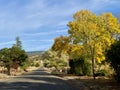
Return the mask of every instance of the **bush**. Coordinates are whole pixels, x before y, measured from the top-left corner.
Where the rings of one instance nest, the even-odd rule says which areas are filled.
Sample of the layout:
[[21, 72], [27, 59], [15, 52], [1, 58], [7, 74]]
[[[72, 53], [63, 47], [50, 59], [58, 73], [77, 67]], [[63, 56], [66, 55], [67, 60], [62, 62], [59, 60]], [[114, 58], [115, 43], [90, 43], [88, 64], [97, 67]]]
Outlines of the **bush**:
[[39, 67], [40, 65], [41, 64], [37, 63], [36, 62], [35, 67]]
[[82, 68], [78, 67], [75, 67], [75, 69], [74, 74], [77, 75], [83, 76], [81, 75], [83, 75]]
[[83, 74], [89, 76], [91, 75], [91, 64], [89, 62], [85, 61], [84, 63], [83, 70]]
[[113, 44], [111, 46], [109, 50], [107, 50], [106, 54], [106, 58], [107, 60], [111, 65], [114, 69], [116, 77], [115, 77], [118, 82], [120, 82], [120, 40], [118, 41], [117, 41]]
[[95, 73], [95, 76], [106, 76], [107, 75], [107, 71], [103, 69], [100, 70]]
[[69, 63], [70, 69], [68, 73], [71, 74], [73, 74], [75, 72], [74, 61], [73, 60], [69, 60]]
[[79, 58], [79, 59], [70, 60], [69, 63], [70, 69], [69, 73], [79, 75], [90, 75], [91, 73], [91, 67], [90, 63], [86, 62], [88, 61], [83, 58]]

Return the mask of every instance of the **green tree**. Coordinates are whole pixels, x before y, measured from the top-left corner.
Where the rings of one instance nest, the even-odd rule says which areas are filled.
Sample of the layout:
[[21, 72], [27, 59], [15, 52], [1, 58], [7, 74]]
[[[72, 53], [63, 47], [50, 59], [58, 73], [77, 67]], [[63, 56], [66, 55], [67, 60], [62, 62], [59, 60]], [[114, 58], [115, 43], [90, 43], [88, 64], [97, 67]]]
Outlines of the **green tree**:
[[15, 46], [21, 49], [22, 49], [22, 43], [19, 37], [16, 37], [16, 43], [13, 45]]
[[10, 47], [11, 51], [11, 58], [13, 61], [14, 62], [18, 62], [19, 66], [24, 67], [24, 66], [26, 62], [28, 57], [25, 51], [23, 50], [18, 47], [13, 46], [11, 49]]
[[14, 46], [11, 48], [4, 48], [0, 50], [0, 59], [3, 63], [3, 66], [7, 68], [8, 72], [8, 75], [10, 75], [10, 71], [13, 66], [16, 70], [19, 66], [21, 66], [23, 67], [24, 66], [26, 62], [28, 57], [25, 52], [25, 51], [20, 49], [20, 48]]
[[118, 82], [120, 82], [120, 40], [118, 41], [117, 41], [111, 45], [110, 49], [108, 51], [107, 49], [106, 55], [106, 59], [111, 65], [114, 69], [116, 76], [115, 76]]
[[11, 50], [8, 48], [4, 48], [0, 50], [0, 55], [1, 57], [0, 58], [3, 63], [3, 66], [7, 68], [8, 72], [8, 75], [10, 75], [10, 70], [13, 63], [12, 59], [11, 61], [11, 55], [10, 57], [11, 53]]
[[22, 48], [21, 42], [19, 37], [16, 37], [16, 44], [15, 44], [10, 48], [4, 48], [0, 50], [0, 59], [2, 63], [3, 61], [4, 67], [6, 67], [8, 71], [9, 76], [10, 75], [10, 71], [11, 67], [15, 68], [16, 70], [19, 66], [24, 67], [28, 66], [27, 65], [27, 59], [28, 57], [26, 53]]

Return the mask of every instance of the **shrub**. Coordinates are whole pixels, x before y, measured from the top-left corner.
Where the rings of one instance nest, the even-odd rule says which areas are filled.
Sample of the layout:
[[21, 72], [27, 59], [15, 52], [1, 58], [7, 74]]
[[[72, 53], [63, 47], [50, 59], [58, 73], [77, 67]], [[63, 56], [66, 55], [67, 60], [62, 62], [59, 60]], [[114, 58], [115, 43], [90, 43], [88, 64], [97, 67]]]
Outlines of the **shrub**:
[[90, 75], [91, 73], [91, 67], [90, 63], [86, 62], [88, 61], [86, 60], [82, 57], [81, 57], [78, 59], [70, 60], [69, 63], [70, 68], [70, 72], [71, 74], [82, 75]]
[[106, 54], [106, 58], [107, 60], [111, 65], [114, 69], [115, 73], [115, 76], [117, 77], [115, 77], [118, 82], [120, 82], [120, 40], [118, 41], [117, 41], [113, 44], [111, 46], [109, 50], [107, 50]]
[[35, 67], [39, 67], [40, 65], [41, 64], [37, 63], [36, 62]]
[[107, 71], [104, 69], [100, 69], [102, 70], [98, 70], [95, 74], [95, 76], [106, 76], [107, 75]]

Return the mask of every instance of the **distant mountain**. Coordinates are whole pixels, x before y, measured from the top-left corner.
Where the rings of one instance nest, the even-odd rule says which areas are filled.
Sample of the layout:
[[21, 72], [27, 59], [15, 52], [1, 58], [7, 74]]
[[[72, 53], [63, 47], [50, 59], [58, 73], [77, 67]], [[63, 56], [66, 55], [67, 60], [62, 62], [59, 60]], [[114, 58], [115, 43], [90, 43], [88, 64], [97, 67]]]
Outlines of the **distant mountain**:
[[35, 55], [39, 55], [45, 52], [43, 51], [30, 51], [25, 53], [27, 53], [27, 55], [31, 56]]

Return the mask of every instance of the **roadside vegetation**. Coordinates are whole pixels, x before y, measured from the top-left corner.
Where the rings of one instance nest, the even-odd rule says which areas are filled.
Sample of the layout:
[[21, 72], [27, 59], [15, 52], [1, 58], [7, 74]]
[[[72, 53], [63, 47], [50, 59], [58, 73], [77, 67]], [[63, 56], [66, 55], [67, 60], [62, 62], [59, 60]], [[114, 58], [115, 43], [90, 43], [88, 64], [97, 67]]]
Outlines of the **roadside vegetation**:
[[69, 67], [68, 73], [76, 75], [87, 76], [93, 76], [93, 79], [96, 79], [96, 77], [101, 76], [105, 76], [109, 78], [115, 77], [119, 83], [120, 79], [120, 46], [119, 42], [120, 42], [119, 38], [120, 32], [120, 24], [117, 18], [112, 15], [112, 13], [104, 13], [100, 15], [97, 15], [89, 11], [85, 10], [82, 10], [77, 12], [73, 15], [73, 21], [70, 21], [67, 25], [69, 28], [68, 32], [68, 36], [64, 36], [56, 37], [54, 41], [54, 43], [52, 47], [52, 50], [56, 52], [58, 56], [60, 56], [65, 55], [69, 57], [65, 59], [68, 59]]
[[14, 43], [12, 47], [8, 48], [2, 48], [0, 51], [0, 72], [4, 74], [11, 75], [12, 75], [13, 70], [14, 72], [15, 73], [20, 69], [24, 69], [22, 70], [26, 71], [26, 68], [29, 66], [28, 61], [28, 57], [25, 51], [25, 50], [22, 49], [22, 44], [19, 37], [16, 37], [16, 41], [15, 45]]
[[44, 61], [44, 67], [48, 68], [52, 71], [50, 72], [54, 74], [59, 74], [66, 73], [68, 66], [68, 60], [66, 59], [66, 55], [62, 54], [64, 55], [58, 56], [57, 52], [54, 51], [50, 49], [51, 50], [46, 51], [42, 56], [42, 60]]

